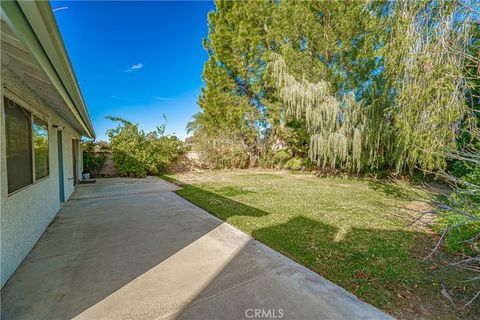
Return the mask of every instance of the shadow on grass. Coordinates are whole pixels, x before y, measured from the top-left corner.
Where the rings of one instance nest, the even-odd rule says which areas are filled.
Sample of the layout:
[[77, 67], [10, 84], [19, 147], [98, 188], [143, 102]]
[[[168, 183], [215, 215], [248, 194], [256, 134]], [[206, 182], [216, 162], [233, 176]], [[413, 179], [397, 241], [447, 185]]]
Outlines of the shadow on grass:
[[378, 180], [366, 179], [362, 181], [365, 181], [370, 188], [386, 196], [394, 197], [400, 200], [413, 201], [420, 196], [414, 193], [411, 189], [407, 189], [404, 185], [396, 181], [384, 180]]
[[[394, 314], [406, 316], [405, 312], [411, 312], [411, 317], [426, 316], [453, 317], [453, 312], [440, 295], [440, 280], [457, 294], [457, 300], [463, 300], [476, 288], [472, 285], [457, 289], [458, 270], [444, 267], [439, 261], [421, 261], [436, 242], [434, 238], [422, 230], [403, 228], [396, 230], [363, 229], [359, 228], [343, 230], [315, 219], [290, 212], [287, 223], [277, 224], [273, 218], [271, 224], [264, 218], [277, 213], [260, 210], [223, 196], [235, 196], [240, 188], [219, 190], [222, 195], [190, 185], [180, 185], [184, 188], [176, 193], [221, 219], [231, 223], [260, 241], [357, 295], [362, 299], [384, 310], [392, 311]], [[386, 195], [412, 201], [417, 200], [404, 187], [393, 182], [379, 182], [369, 180], [370, 187]], [[400, 212], [391, 218], [399, 218], [405, 221], [404, 227], [412, 222], [419, 223], [418, 216], [408, 217]], [[236, 216], [243, 216], [247, 219], [229, 219]], [[432, 197], [442, 197], [441, 193]], [[260, 221], [257, 217], [263, 217]]]
[[446, 195], [450, 194], [451, 190], [447, 185], [437, 183], [421, 184], [410, 182], [404, 182], [392, 179], [365, 179], [363, 180], [372, 189], [386, 196], [393, 197], [400, 200], [411, 201], [430, 201], [434, 200], [436, 201], [445, 200]]
[[205, 210], [223, 220], [226, 220], [231, 217], [237, 216], [261, 217], [269, 214], [270, 213], [243, 204], [225, 197], [226, 196], [232, 196], [255, 193], [255, 191], [246, 190], [239, 188], [226, 186], [216, 190], [224, 195], [222, 195], [196, 187], [192, 185], [182, 184], [178, 181], [169, 177], [162, 176], [163, 179], [181, 186], [181, 190], [176, 191], [176, 193], [186, 199]]
[[421, 233], [400, 230], [396, 231], [361, 229], [354, 228], [347, 231], [342, 238], [338, 240], [339, 228], [302, 216], [296, 216], [284, 224], [258, 229], [253, 232], [254, 237], [320, 274], [339, 285], [354, 293], [364, 300], [382, 309], [393, 310], [398, 299], [396, 294], [412, 285], [427, 281], [424, 266], [418, 258], [413, 256], [410, 250], [416, 241], [425, 240], [425, 235]]
[[[382, 309], [393, 310], [400, 299], [396, 294], [416, 285], [429, 283], [431, 280], [426, 272], [426, 263], [422, 263], [420, 258], [413, 255], [411, 251], [415, 244], [423, 243], [429, 239], [425, 233], [403, 230], [353, 229], [341, 230], [337, 227], [291, 212], [287, 222], [277, 225], [274, 218], [270, 221], [263, 218], [259, 220], [254, 218], [277, 214], [273, 212], [267, 212], [238, 202], [219, 194], [190, 185], [181, 185], [183, 189], [175, 192], [179, 195], [221, 219], [230, 222], [256, 239], [318, 273], [335, 283], [354, 293], [364, 300]], [[229, 219], [236, 216], [251, 217], [247, 219]], [[226, 195], [237, 193], [222, 188]]]

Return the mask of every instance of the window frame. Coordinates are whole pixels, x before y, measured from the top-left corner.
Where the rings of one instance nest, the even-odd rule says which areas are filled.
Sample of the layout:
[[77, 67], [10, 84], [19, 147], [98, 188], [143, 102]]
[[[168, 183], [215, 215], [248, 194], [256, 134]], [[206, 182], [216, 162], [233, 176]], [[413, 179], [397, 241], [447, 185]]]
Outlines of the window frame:
[[[31, 113], [31, 121], [32, 131], [31, 129], [32, 137], [31, 139], [32, 143], [32, 160], [33, 172], [32, 170], [33, 176], [33, 185], [35, 182], [39, 182], [45, 179], [50, 177], [50, 161], [51, 163], [50, 154], [50, 126], [49, 121], [41, 117], [40, 117], [34, 113]], [[41, 121], [42, 121], [46, 123], [47, 135], [47, 142], [48, 146], [47, 155], [47, 166], [48, 174], [45, 176], [41, 178], [37, 179], [36, 176], [36, 165], [35, 160], [36, 160], [35, 156], [34, 133], [33, 127], [35, 123], [35, 117]]]
[[[41, 112], [30, 103], [14, 94], [9, 91], [8, 94], [6, 91], [2, 96], [2, 103], [5, 104], [5, 98], [15, 103], [18, 107], [22, 108], [30, 113], [29, 121], [31, 130], [30, 134], [31, 134], [30, 140], [32, 153], [31, 163], [32, 169], [32, 183], [28, 184], [23, 187], [11, 192], [8, 192], [8, 174], [7, 177], [7, 198], [14, 195], [41, 182], [50, 178], [50, 163], [51, 165], [50, 156], [50, 117], [44, 113]], [[48, 140], [48, 175], [39, 179], [36, 179], [35, 164], [35, 157], [34, 136], [33, 129], [34, 121], [34, 117], [36, 117], [42, 121], [46, 122], [47, 126]], [[6, 137], [6, 122], [5, 122], [3, 126], [4, 128], [2, 134]], [[7, 121], [6, 120], [3, 114], [3, 121]], [[8, 164], [6, 169], [8, 173]], [[5, 156], [7, 151], [5, 148]], [[2, 112], [5, 114], [5, 111]]]

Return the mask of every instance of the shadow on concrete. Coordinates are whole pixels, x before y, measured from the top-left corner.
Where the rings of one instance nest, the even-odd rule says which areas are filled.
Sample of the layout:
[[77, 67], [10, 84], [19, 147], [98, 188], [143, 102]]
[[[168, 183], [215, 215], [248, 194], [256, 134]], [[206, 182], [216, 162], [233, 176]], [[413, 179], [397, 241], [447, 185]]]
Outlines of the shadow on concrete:
[[[64, 206], [59, 215], [2, 291], [2, 319], [63, 319], [124, 318], [147, 319], [153, 318], [216, 319], [245, 318], [245, 310], [251, 308], [283, 309], [287, 318], [297, 319], [330, 318], [340, 317], [362, 319], [383, 318], [382, 313], [316, 274], [252, 239], [230, 226], [211, 216], [169, 191], [154, 193], [88, 198], [71, 201]], [[405, 241], [414, 237], [413, 233], [376, 230], [349, 230], [342, 240], [336, 241], [337, 229], [306, 217], [296, 216], [284, 224], [255, 230], [252, 236], [330, 279], [344, 279], [342, 284], [361, 292], [379, 281], [408, 281], [408, 274], [399, 274], [405, 267], [407, 252], [399, 251]], [[210, 208], [210, 212], [224, 220], [234, 216], [262, 217], [270, 213], [245, 205], [217, 194], [191, 186], [185, 186], [181, 194], [201, 207]], [[224, 190], [231, 195], [248, 190]], [[373, 273], [366, 273], [366, 264]]]
[[[394, 230], [367, 229], [355, 228], [343, 230], [302, 215], [294, 216], [283, 224], [253, 230], [251, 236], [297, 262], [307, 267], [328, 279], [335, 280], [338, 284], [358, 293], [362, 297], [370, 300], [386, 309], [394, 308], [393, 302], [397, 299], [397, 293], [403, 286], [425, 280], [417, 278], [423, 267], [420, 260], [422, 256], [411, 258], [414, 253], [410, 251], [414, 243], [431, 242], [429, 236], [424, 233], [402, 229], [405, 225], [397, 221]], [[177, 193], [225, 221], [236, 215], [255, 217], [262, 217], [272, 213], [248, 206], [210, 191], [190, 185], [184, 185]], [[236, 257], [198, 297], [192, 304], [193, 310], [201, 307], [195, 301], [209, 300], [210, 292], [217, 286], [217, 281], [221, 283], [223, 277], [227, 277], [234, 270], [240, 269], [244, 259]], [[262, 306], [257, 301], [264, 301], [263, 307], [277, 306], [276, 302], [256, 296], [257, 300], [251, 301], [243, 306], [243, 310], [251, 306]], [[300, 317], [291, 314], [291, 318], [302, 318], [303, 313], [290, 303], [290, 310]], [[392, 186], [386, 192], [396, 192], [396, 186]], [[289, 305], [290, 298], [283, 301], [283, 306]], [[344, 316], [353, 316], [346, 308]], [[228, 309], [229, 305], [221, 304], [221, 308]], [[189, 316], [198, 311], [188, 311]], [[214, 190], [223, 194], [224, 189]], [[227, 190], [227, 194], [238, 195]], [[392, 219], [403, 217], [392, 215]], [[332, 310], [323, 305], [324, 310]], [[215, 308], [215, 303], [208, 308]], [[301, 302], [298, 306], [304, 306]]]
[[[197, 207], [168, 191], [154, 193], [149, 189], [148, 193], [122, 194], [123, 190], [117, 190], [120, 185], [116, 183], [105, 191], [105, 186], [100, 183], [97, 187], [105, 193], [105, 197], [97, 196], [90, 185], [87, 194], [82, 190], [82, 195], [66, 203], [56, 218], [2, 290], [2, 319], [72, 319], [162, 263], [217, 228], [222, 225], [221, 221], [201, 211]], [[231, 215], [242, 215], [259, 214], [254, 208], [245, 210], [232, 211]], [[223, 197], [212, 197], [211, 201], [228, 201]]]

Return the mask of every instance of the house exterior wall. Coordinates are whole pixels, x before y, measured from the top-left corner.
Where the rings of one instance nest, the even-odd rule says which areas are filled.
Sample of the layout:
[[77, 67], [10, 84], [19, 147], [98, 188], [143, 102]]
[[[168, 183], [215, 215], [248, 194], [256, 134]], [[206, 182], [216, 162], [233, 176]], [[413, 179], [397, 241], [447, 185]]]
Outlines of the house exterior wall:
[[[0, 231], [1, 243], [1, 286], [3, 286], [38, 240], [55, 216], [60, 208], [57, 130], [53, 125], [63, 127], [62, 133], [63, 155], [64, 185], [65, 199], [68, 199], [74, 190], [73, 180], [68, 178], [73, 178], [72, 139], [80, 140], [82, 136], [67, 123], [52, 109], [41, 100], [36, 93], [31, 90], [10, 70], [6, 67], [2, 66], [1, 78], [2, 82], [1, 88], [2, 92], [0, 116], [0, 130], [1, 134], [0, 153], [1, 185], [0, 189], [1, 205], [1, 227]], [[3, 97], [4, 96], [16, 102], [23, 107], [30, 109], [35, 113], [47, 116], [49, 141], [49, 176], [12, 194], [8, 195], [5, 130], [4, 102]], [[78, 146], [78, 168], [77, 177], [81, 180], [81, 172], [83, 168], [81, 151]]]

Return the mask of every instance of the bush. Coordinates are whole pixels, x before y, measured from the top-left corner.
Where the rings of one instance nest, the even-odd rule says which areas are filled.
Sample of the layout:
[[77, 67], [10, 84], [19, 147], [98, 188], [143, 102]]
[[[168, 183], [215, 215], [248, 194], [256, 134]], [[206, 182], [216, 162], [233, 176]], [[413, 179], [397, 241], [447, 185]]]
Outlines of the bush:
[[84, 173], [89, 173], [93, 175], [98, 174], [106, 160], [105, 150], [108, 150], [108, 145], [103, 141], [96, 141], [93, 140], [89, 141], [83, 141], [82, 143], [83, 159]]
[[292, 152], [288, 149], [281, 149], [274, 153], [268, 152], [264, 153], [264, 154], [260, 160], [260, 166], [264, 168], [270, 168], [290, 170], [298, 171], [299, 170], [311, 171], [315, 168], [312, 162], [308, 157], [304, 157], [298, 156], [292, 157]]
[[113, 162], [121, 176], [142, 177], [149, 175], [157, 175], [168, 165], [172, 163], [183, 151], [182, 147], [183, 143], [175, 136], [168, 136], [164, 134], [166, 125], [166, 121], [153, 132], [146, 133], [138, 128], [138, 124], [134, 124], [126, 120], [115, 117], [108, 117], [106, 118], [120, 123], [118, 127], [107, 131], [110, 141], [110, 145], [113, 155]]
[[208, 137], [204, 135], [198, 135], [194, 137], [195, 152], [198, 152], [200, 162], [209, 169], [220, 169], [225, 168], [229, 169], [240, 168], [245, 168], [249, 166], [250, 162], [250, 157], [248, 152], [242, 143], [236, 139], [224, 137]]
[[272, 160], [273, 167], [282, 168], [292, 157], [291, 153], [286, 149], [282, 149], [278, 151], [273, 155]]
[[449, 226], [456, 225], [445, 237], [445, 245], [447, 249], [452, 252], [458, 252], [468, 255], [480, 254], [479, 244], [480, 246], [480, 220], [474, 220], [467, 221], [464, 213], [469, 214], [480, 218], [480, 166], [464, 163], [466, 175], [459, 177], [461, 182], [460, 189], [454, 188], [454, 192], [449, 195], [444, 203], [448, 206], [454, 208], [455, 210], [439, 214], [439, 216], [437, 228], [444, 228]]
[[303, 162], [301, 158], [292, 158], [285, 163], [283, 168], [287, 170], [299, 171], [300, 170], [303, 168]]

